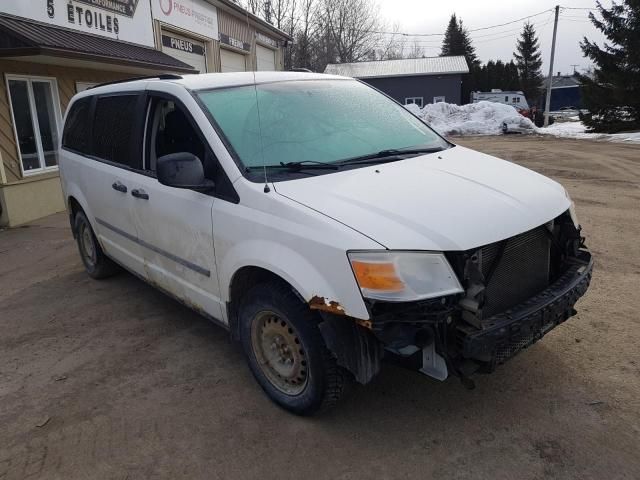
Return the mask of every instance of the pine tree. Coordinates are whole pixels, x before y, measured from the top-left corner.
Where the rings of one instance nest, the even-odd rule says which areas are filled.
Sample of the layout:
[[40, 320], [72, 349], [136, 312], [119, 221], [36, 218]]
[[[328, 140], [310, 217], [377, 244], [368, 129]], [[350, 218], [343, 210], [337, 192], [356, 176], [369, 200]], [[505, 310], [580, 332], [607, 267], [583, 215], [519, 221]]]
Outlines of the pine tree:
[[519, 73], [520, 81], [520, 88], [531, 105], [535, 105], [538, 101], [542, 86], [543, 78], [541, 70], [542, 62], [541, 54], [539, 48], [539, 42], [534, 27], [531, 23], [527, 22], [524, 27], [516, 47], [517, 51], [514, 55]]
[[479, 73], [480, 64], [468, 33], [461, 19], [458, 19], [454, 13], [451, 17], [445, 33], [441, 50], [440, 56], [464, 56], [468, 64], [470, 74], [465, 76], [462, 81], [461, 96], [463, 103], [469, 102], [471, 91], [474, 90], [475, 79]]
[[601, 132], [615, 132], [623, 130], [631, 130], [640, 128], [640, 0], [623, 0], [622, 4], [613, 2], [611, 9], [606, 9], [597, 1], [597, 8], [602, 19], [598, 19], [593, 13], [589, 14], [591, 22], [604, 34], [608, 41], [602, 48], [585, 37], [580, 45], [584, 55], [594, 62], [593, 76], [581, 75], [583, 104], [591, 112], [583, 118], [584, 123], [594, 131]]
[[454, 13], [451, 17], [445, 33], [441, 50], [440, 56], [453, 56], [464, 55], [470, 67], [480, 65], [476, 53], [468, 33], [461, 19], [458, 19]]

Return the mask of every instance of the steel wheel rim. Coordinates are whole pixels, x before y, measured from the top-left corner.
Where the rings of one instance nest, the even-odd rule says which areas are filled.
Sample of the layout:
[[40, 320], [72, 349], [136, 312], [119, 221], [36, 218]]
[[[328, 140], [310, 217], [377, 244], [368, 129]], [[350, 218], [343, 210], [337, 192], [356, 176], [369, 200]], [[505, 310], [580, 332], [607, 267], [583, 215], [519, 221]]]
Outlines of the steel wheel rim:
[[272, 311], [262, 311], [255, 316], [251, 326], [251, 336], [252, 348], [259, 367], [272, 385], [283, 393], [293, 396], [301, 394], [305, 389], [308, 383], [308, 377], [307, 356], [301, 341], [295, 329], [284, 319]]
[[79, 234], [81, 248], [81, 252], [84, 258], [91, 266], [95, 265], [96, 259], [96, 251], [95, 246], [91, 232], [87, 225], [83, 223], [81, 226]]

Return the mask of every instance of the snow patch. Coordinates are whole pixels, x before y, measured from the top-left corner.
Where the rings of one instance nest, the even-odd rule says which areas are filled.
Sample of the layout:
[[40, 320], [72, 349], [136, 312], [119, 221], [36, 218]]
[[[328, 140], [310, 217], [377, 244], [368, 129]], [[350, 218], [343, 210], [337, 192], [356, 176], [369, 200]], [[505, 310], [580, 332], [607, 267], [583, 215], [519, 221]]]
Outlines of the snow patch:
[[640, 132], [630, 132], [611, 134], [588, 133], [584, 124], [580, 121], [568, 121], [555, 123], [545, 128], [537, 128], [535, 133], [546, 135], [552, 135], [557, 137], [579, 139], [584, 139], [605, 141], [629, 143], [640, 143]]
[[409, 111], [422, 119], [442, 135], [495, 135], [502, 134], [503, 123], [507, 123], [511, 129], [535, 132], [535, 127], [531, 120], [521, 115], [512, 106], [486, 101], [464, 105], [458, 105], [441, 102], [426, 105], [422, 110], [414, 104], [405, 106]]
[[506, 122], [509, 131], [546, 135], [550, 135], [563, 138], [583, 139], [631, 143], [640, 143], [640, 132], [635, 132], [612, 134], [587, 133], [584, 125], [577, 116], [570, 117], [565, 121], [559, 121], [546, 128], [537, 128], [530, 119], [522, 116], [512, 106], [493, 102], [483, 101], [463, 106], [441, 102], [428, 104], [423, 109], [414, 104], [405, 105], [406, 109], [423, 120], [442, 135], [499, 135], [503, 133], [503, 126]]

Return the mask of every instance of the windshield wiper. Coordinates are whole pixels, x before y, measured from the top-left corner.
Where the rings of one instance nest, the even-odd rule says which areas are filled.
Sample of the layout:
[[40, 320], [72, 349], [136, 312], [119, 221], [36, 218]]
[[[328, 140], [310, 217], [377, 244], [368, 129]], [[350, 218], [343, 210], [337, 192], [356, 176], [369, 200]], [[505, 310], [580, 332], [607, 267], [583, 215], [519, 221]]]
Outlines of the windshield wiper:
[[349, 158], [337, 163], [340, 165], [368, 163], [380, 163], [404, 159], [408, 156], [426, 153], [434, 153], [444, 150], [439, 146], [437, 147], [411, 148], [409, 149], [391, 149], [383, 150], [370, 154]]
[[249, 172], [256, 170], [260, 170], [265, 168], [270, 169], [284, 169], [294, 171], [313, 169], [326, 169], [337, 170], [341, 168], [340, 165], [330, 163], [311, 160], [303, 160], [305, 161], [293, 162], [280, 162], [280, 164], [267, 165], [263, 166], [246, 166], [244, 171]]
[[337, 170], [341, 167], [339, 165], [326, 162], [317, 161], [311, 160], [302, 160], [304, 161], [290, 162], [282, 162], [278, 165], [267, 165], [267, 168], [279, 167], [293, 170], [308, 169], [328, 169]]

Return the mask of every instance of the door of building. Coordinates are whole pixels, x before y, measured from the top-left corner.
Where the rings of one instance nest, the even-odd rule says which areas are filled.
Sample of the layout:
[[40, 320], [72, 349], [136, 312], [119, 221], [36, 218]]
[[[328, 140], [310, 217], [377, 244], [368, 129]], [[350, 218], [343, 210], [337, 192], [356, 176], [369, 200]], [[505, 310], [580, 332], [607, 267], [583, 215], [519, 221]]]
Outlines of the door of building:
[[162, 51], [167, 54], [191, 66], [200, 73], [205, 73], [207, 70], [206, 65], [205, 46], [202, 42], [172, 33], [162, 32]]
[[221, 65], [221, 72], [239, 72], [246, 71], [246, 56], [242, 54], [226, 49], [220, 49]]
[[257, 67], [257, 71], [276, 71], [275, 62], [275, 52], [274, 50], [260, 45], [256, 45]]

